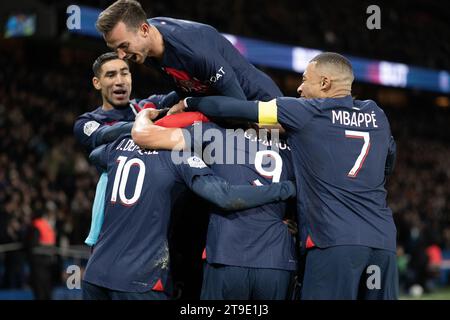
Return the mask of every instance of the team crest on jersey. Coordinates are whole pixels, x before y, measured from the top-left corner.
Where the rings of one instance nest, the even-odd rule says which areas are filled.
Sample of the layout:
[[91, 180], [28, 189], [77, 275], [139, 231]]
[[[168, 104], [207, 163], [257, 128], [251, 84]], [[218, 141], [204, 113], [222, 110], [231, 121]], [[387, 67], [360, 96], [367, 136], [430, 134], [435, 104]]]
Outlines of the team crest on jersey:
[[205, 163], [199, 157], [195, 156], [188, 158], [187, 161], [190, 167], [194, 168], [198, 168], [201, 169], [207, 167]]
[[100, 125], [101, 124], [95, 121], [89, 121], [84, 124], [84, 130], [83, 128], [84, 134], [88, 135], [86, 136], [91, 136], [92, 133], [96, 130], [97, 130]]

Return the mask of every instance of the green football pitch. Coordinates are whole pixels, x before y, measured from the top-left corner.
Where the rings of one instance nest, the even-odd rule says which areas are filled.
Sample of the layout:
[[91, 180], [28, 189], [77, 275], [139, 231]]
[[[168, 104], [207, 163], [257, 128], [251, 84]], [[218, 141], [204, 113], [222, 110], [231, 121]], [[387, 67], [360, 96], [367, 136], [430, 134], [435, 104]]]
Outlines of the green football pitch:
[[431, 293], [423, 294], [422, 296], [418, 297], [414, 297], [407, 295], [401, 295], [400, 298], [402, 300], [450, 300], [450, 287], [446, 287], [448, 288], [442, 288], [435, 291]]

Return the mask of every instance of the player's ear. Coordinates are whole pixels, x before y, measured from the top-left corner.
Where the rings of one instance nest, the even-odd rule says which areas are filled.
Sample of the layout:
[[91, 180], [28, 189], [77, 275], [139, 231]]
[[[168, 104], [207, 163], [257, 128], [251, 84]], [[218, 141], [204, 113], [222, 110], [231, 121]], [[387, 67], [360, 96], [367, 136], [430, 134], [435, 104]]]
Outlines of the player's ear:
[[92, 81], [93, 85], [96, 90], [101, 90], [100, 80], [99, 78], [94, 76], [92, 79]]
[[321, 90], [326, 91], [330, 89], [331, 85], [331, 80], [330, 78], [326, 76], [322, 76], [322, 78], [320, 84]]
[[149, 34], [150, 29], [150, 25], [146, 22], [145, 22], [143, 23], [142, 23], [139, 29], [142, 35], [145, 37]]

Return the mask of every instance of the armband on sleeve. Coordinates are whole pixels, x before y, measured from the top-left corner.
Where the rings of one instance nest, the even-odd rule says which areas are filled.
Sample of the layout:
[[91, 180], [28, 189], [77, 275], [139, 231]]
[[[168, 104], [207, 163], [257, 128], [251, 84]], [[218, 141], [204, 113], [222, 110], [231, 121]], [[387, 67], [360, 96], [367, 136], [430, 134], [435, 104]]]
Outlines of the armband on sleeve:
[[261, 124], [275, 124], [278, 122], [277, 117], [277, 110], [276, 99], [274, 99], [268, 102], [261, 102], [263, 101], [258, 102], [258, 122]]

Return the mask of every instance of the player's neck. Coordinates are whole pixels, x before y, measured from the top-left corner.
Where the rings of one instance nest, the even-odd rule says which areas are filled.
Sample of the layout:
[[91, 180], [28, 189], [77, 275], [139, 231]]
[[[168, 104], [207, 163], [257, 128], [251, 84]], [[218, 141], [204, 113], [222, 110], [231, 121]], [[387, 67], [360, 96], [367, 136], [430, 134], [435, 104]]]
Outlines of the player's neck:
[[345, 88], [338, 88], [331, 92], [326, 96], [329, 98], [342, 98], [351, 95], [351, 89]]
[[162, 60], [164, 52], [164, 40], [162, 35], [156, 27], [152, 26], [152, 33], [150, 43], [150, 47], [148, 55], [158, 60]]
[[102, 108], [103, 111], [111, 111], [109, 110], [115, 109], [111, 106], [107, 106], [103, 105]]
[[113, 105], [111, 104], [107, 101], [103, 101], [102, 108], [103, 111], [109, 111], [113, 109], [114, 109]]

